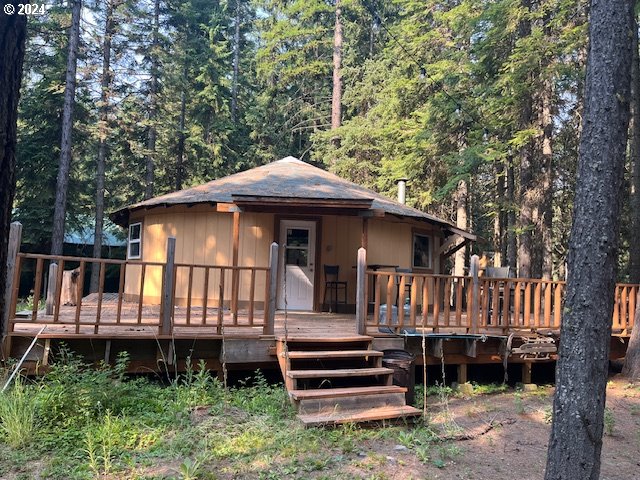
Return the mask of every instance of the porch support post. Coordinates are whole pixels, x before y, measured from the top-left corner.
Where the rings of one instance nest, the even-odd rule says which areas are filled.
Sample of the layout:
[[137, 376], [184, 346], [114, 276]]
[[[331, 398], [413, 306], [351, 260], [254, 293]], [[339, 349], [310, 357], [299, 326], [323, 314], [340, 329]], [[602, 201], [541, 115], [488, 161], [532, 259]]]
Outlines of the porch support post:
[[[175, 253], [176, 239], [173, 237], [168, 237], [167, 242], [167, 251], [166, 262], [163, 281], [162, 296], [161, 334], [166, 335], [171, 334], [172, 321], [174, 310], [175, 298], [174, 294], [175, 276]], [[141, 303], [144, 298], [140, 298]]]
[[368, 249], [368, 217], [363, 217], [362, 220], [362, 230], [361, 243], [361, 247], [365, 249]]
[[479, 308], [480, 302], [479, 273], [479, 259], [478, 255], [473, 255], [471, 258], [470, 269], [470, 273], [472, 277], [472, 302], [470, 307], [471, 309], [471, 319], [470, 323], [471, 333], [478, 333]]
[[50, 263], [48, 273], [48, 277], [46, 299], [45, 301], [46, 315], [53, 315], [55, 307], [56, 297], [56, 287], [57, 283], [56, 281], [58, 273], [58, 265], [55, 263]]
[[[5, 292], [1, 292], [4, 296], [4, 303], [5, 307], [2, 313], [2, 317], [0, 320], [0, 333], [3, 341], [7, 335], [9, 330], [9, 322], [10, 312], [15, 309], [15, 305], [12, 305], [14, 296], [17, 300], [17, 295], [13, 296], [14, 290], [19, 289], [19, 277], [16, 278], [16, 264], [17, 258], [20, 248], [22, 233], [22, 224], [18, 222], [12, 222], [10, 227], [7, 256], [7, 275], [6, 279]], [[6, 352], [7, 359], [10, 352]]]
[[[240, 219], [240, 211], [233, 211], [233, 240], [232, 263], [233, 267], [238, 267], [239, 253], [239, 241]], [[239, 270], [235, 268], [232, 271], [232, 287], [231, 306], [231, 310], [234, 316], [234, 320], [237, 320], [239, 283]]]
[[278, 244], [274, 241], [270, 247], [269, 267], [268, 276], [268, 298], [266, 298], [267, 304], [265, 307], [265, 314], [264, 335], [273, 335], [274, 333], [275, 314], [276, 306], [277, 278], [278, 256]]
[[356, 298], [356, 314], [357, 334], [364, 335], [366, 331], [366, 316], [367, 312], [366, 297], [366, 249], [362, 247], [358, 249], [357, 264], [357, 275]]

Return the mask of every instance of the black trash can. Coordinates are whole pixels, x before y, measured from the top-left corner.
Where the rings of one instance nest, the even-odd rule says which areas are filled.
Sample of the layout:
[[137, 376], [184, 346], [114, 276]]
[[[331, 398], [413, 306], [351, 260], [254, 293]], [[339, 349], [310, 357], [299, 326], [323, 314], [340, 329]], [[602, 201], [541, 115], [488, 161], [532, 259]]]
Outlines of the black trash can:
[[399, 386], [408, 388], [405, 396], [407, 405], [413, 405], [415, 398], [415, 355], [403, 350], [392, 349], [394, 350], [383, 350], [383, 359], [382, 361], [383, 367], [394, 369], [393, 378], [393, 384]]

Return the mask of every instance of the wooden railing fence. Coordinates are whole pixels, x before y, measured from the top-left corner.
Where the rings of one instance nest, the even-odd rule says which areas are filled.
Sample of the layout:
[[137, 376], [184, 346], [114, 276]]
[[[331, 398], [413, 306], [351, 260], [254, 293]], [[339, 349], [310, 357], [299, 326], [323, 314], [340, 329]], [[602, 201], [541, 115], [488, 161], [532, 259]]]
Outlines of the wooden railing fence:
[[[536, 279], [438, 275], [413, 272], [379, 271], [366, 270], [366, 274], [363, 303], [367, 305], [362, 311], [360, 322], [365, 326], [359, 333], [417, 331], [441, 332], [461, 331], [469, 333], [480, 333], [494, 330], [505, 333], [513, 328], [535, 331], [560, 329], [565, 282]], [[616, 284], [612, 329], [615, 334], [627, 334], [633, 326], [639, 285]]]
[[[147, 327], [157, 328], [160, 335], [170, 335], [175, 327], [215, 327], [217, 333], [221, 333], [223, 327], [263, 327], [263, 334], [272, 334], [275, 310], [275, 269], [277, 265], [278, 245], [272, 244], [270, 265], [263, 267], [175, 263], [175, 239], [170, 238], [167, 243], [167, 262], [105, 259], [23, 253], [16, 253], [12, 275], [7, 324], [9, 333], [13, 332], [16, 324], [58, 324], [72, 327], [75, 333], [86, 332], [86, 327], [93, 327], [93, 333], [98, 335], [100, 327], [112, 326]], [[21, 274], [27, 266], [32, 267], [33, 275], [29, 312], [17, 312]], [[85, 279], [91, 268], [99, 268], [99, 284], [94, 296], [86, 297]], [[115, 291], [105, 291], [106, 269], [112, 269], [111, 275], [118, 277], [118, 285]], [[72, 285], [73, 300], [69, 306], [64, 306], [68, 284]], [[241, 284], [246, 286], [241, 300]], [[46, 297], [45, 307], [40, 306]]]

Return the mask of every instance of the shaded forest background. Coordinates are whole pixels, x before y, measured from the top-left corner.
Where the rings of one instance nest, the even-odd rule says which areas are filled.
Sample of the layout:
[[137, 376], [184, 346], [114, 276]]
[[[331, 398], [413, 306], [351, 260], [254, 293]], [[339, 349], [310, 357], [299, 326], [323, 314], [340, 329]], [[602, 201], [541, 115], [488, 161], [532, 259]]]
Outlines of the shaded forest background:
[[[589, 3], [583, 0], [334, 0], [188, 0], [85, 0], [81, 9], [72, 130], [72, 150], [65, 220], [67, 231], [102, 224], [103, 214], [136, 201], [194, 185], [291, 155], [393, 197], [398, 179], [408, 178], [407, 204], [443, 217], [480, 235], [484, 239], [472, 248], [477, 252], [493, 251], [520, 276], [564, 279], [581, 122]], [[51, 2], [46, 14], [30, 17], [18, 127], [17, 187], [13, 218], [24, 224], [24, 243], [39, 251], [50, 251], [64, 115], [72, 8], [79, 0]], [[635, 37], [631, 124], [625, 174], [619, 279], [640, 282], [640, 212], [640, 116], [638, 48]]]

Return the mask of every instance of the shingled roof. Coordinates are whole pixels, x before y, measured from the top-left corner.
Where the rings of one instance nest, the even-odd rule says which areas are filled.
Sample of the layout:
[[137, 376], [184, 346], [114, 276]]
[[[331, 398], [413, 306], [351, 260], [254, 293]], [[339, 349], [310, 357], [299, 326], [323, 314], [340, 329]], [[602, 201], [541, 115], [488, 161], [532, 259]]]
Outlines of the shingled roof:
[[324, 200], [355, 202], [361, 204], [370, 202], [370, 209], [401, 217], [408, 217], [442, 226], [471, 240], [475, 240], [475, 235], [458, 229], [450, 223], [427, 213], [405, 205], [293, 157], [288, 157], [242, 172], [225, 177], [194, 187], [160, 196], [131, 205], [113, 213], [111, 217], [115, 222], [125, 226], [128, 222], [129, 213], [136, 210], [185, 204], [192, 205], [202, 203], [234, 203], [243, 197], [254, 197], [269, 198], [286, 203], [287, 199], [308, 199], [312, 205]]

